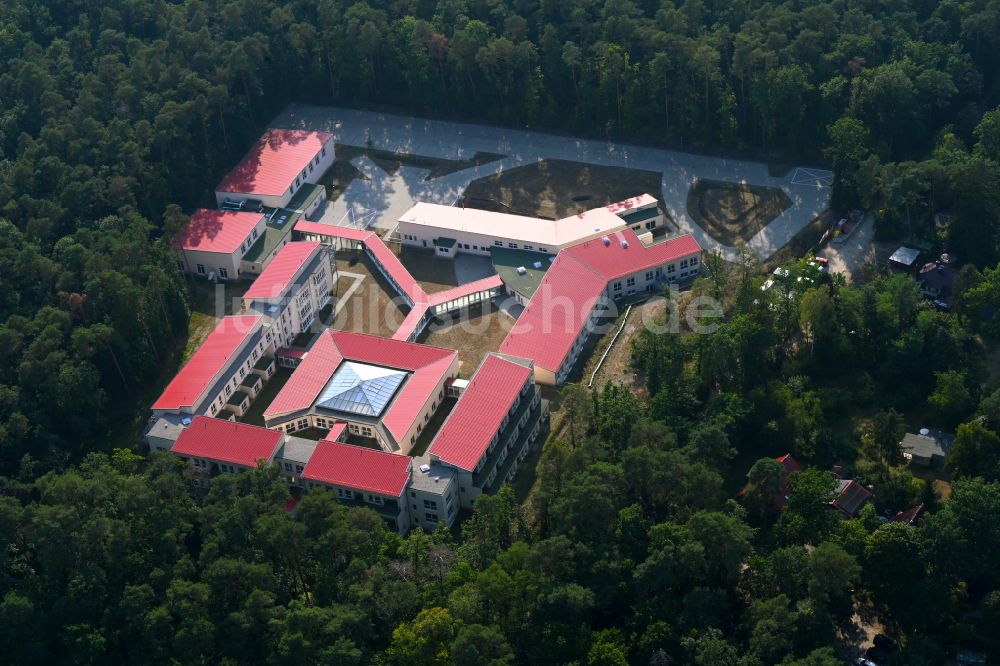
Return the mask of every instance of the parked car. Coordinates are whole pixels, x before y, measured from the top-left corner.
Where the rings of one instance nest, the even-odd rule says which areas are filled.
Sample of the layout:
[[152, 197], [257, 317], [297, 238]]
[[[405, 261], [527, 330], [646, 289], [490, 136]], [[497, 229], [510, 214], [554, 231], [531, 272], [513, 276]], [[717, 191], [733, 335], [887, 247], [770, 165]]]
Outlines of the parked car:
[[247, 199], [242, 202], [244, 210], [247, 210], [253, 212], [260, 212], [263, 210], [264, 206], [262, 201], [254, 199]]

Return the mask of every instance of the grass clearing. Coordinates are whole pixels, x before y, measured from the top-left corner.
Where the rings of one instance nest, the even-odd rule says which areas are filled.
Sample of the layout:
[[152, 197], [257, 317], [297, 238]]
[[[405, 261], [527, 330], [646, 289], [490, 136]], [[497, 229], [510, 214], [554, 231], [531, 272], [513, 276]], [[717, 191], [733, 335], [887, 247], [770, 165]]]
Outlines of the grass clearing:
[[697, 224], [721, 243], [731, 246], [741, 242], [747, 242], [792, 204], [787, 194], [777, 188], [703, 179], [699, 179], [690, 188], [687, 199], [688, 212]]
[[463, 194], [469, 204], [475, 201], [499, 203], [501, 209], [517, 214], [546, 219], [558, 219], [646, 193], [659, 197], [662, 185], [661, 172], [597, 165], [565, 160], [551, 159], [503, 171], [497, 174], [472, 181]]

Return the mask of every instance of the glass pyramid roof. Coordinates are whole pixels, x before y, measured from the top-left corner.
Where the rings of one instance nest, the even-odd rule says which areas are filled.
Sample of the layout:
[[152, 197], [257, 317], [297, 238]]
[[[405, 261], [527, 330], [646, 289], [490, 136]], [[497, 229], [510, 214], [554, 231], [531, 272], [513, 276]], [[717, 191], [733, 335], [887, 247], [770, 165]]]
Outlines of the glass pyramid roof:
[[347, 361], [343, 363], [320, 394], [317, 406], [329, 409], [361, 415], [379, 417], [409, 373], [404, 371]]

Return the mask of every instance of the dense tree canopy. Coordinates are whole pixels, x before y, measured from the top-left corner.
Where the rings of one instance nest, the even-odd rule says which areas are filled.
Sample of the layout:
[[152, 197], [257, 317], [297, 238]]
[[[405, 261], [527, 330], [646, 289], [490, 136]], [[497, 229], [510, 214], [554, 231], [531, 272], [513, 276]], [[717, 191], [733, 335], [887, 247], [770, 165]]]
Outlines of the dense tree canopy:
[[[669, 664], [842, 664], [839, 642], [861, 606], [905, 644], [898, 663], [938, 664], [960, 646], [999, 656], [1000, 582], [994, 556], [1000, 547], [1000, 389], [983, 360], [986, 345], [1000, 339], [1000, 141], [998, 12], [989, 2], [704, 2], [700, 0], [367, 0], [118, 0], [97, 3], [8, 1], [0, 9], [0, 431], [0, 655], [18, 663]], [[345, 509], [327, 492], [310, 493], [288, 514], [287, 489], [272, 470], [215, 479], [207, 495], [193, 494], [177, 461], [125, 451], [151, 397], [176, 368], [188, 318], [188, 296], [165, 241], [193, 207], [211, 203], [210, 188], [275, 114], [291, 102], [351, 105], [716, 151], [750, 153], [774, 163], [827, 163], [832, 169], [834, 206], [877, 208], [879, 236], [919, 236], [965, 260], [951, 314], [928, 308], [908, 277], [879, 275], [853, 287], [826, 276], [809, 289], [761, 288], [758, 262], [744, 247], [735, 266], [709, 257], [708, 278], [694, 289], [726, 300], [727, 314], [715, 334], [642, 333], [632, 347], [639, 387], [566, 388], [526, 506], [508, 489], [480, 500], [459, 531], [396, 537], [373, 512]], [[899, 465], [903, 413], [959, 433], [947, 467], [956, 480], [947, 501]], [[848, 521], [831, 510], [833, 464], [845, 464], [876, 493], [875, 503]], [[887, 520], [920, 502], [930, 514], [916, 526]], [[807, 470], [787, 476], [771, 457], [790, 452]], [[733, 500], [749, 468], [751, 491]]]

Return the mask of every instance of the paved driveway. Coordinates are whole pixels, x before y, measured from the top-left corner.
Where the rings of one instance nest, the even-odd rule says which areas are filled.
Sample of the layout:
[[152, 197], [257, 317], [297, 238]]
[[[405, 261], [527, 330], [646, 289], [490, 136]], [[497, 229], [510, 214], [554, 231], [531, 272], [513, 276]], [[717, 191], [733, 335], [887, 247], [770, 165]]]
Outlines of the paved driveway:
[[842, 273], [848, 282], [858, 275], [861, 269], [865, 264], [870, 262], [874, 263], [876, 258], [876, 250], [874, 242], [874, 223], [871, 214], [866, 214], [862, 221], [848, 239], [841, 243], [829, 242], [821, 254], [829, 259], [828, 268], [831, 272]]
[[344, 218], [349, 208], [374, 214], [376, 226], [390, 229], [400, 212], [419, 200], [452, 205], [472, 180], [543, 159], [561, 159], [619, 167], [658, 171], [663, 174], [661, 195], [667, 210], [682, 231], [691, 232], [706, 249], [720, 248], [726, 258], [735, 258], [735, 249], [713, 239], [687, 215], [686, 201], [689, 188], [695, 177], [782, 188], [793, 204], [748, 242], [763, 259], [772, 255], [828, 206], [830, 172], [809, 168], [795, 168], [783, 177], [770, 177], [765, 164], [736, 159], [714, 157], [608, 142], [555, 136], [542, 133], [429, 120], [330, 107], [291, 106], [271, 124], [276, 127], [301, 128], [334, 132], [336, 142], [358, 146], [371, 145], [378, 149], [451, 159], [468, 159], [478, 152], [503, 153], [504, 159], [425, 181], [425, 170], [403, 167], [392, 177], [363, 157], [357, 164], [372, 180], [354, 181], [322, 217], [325, 222], [336, 223]]

